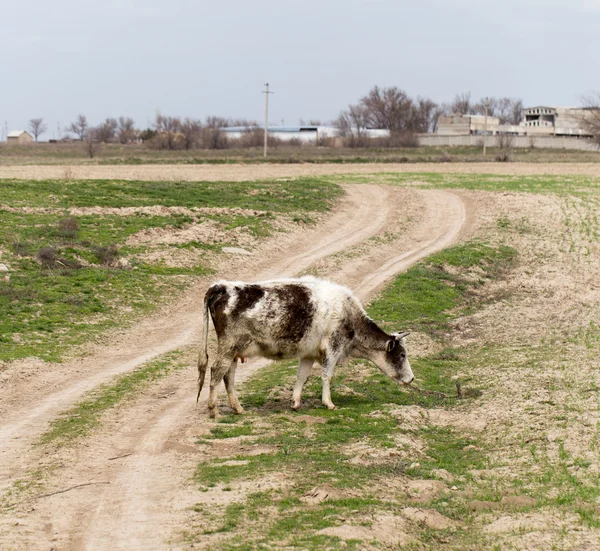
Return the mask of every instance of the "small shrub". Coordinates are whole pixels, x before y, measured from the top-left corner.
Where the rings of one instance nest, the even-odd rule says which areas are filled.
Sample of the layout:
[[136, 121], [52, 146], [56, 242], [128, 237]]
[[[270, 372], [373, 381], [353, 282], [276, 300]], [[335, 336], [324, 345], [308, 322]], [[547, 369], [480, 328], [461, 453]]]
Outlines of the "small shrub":
[[97, 246], [93, 248], [93, 252], [97, 258], [100, 263], [105, 266], [113, 266], [116, 262], [120, 254], [118, 249], [115, 244], [111, 244], [107, 246]]
[[497, 154], [495, 158], [496, 162], [512, 162], [514, 159], [513, 155], [508, 151], [502, 151], [498, 154]]
[[79, 224], [76, 218], [72, 217], [66, 217], [68, 218], [63, 218], [58, 221], [58, 235], [66, 239], [73, 240], [77, 237], [79, 230]]
[[56, 250], [51, 247], [44, 247], [39, 250], [37, 254], [37, 258], [41, 265], [45, 268], [53, 268], [57, 266], [58, 256]]
[[43, 268], [51, 269], [55, 268], [70, 269], [76, 269], [82, 267], [79, 262], [65, 258], [59, 256], [57, 251], [51, 247], [42, 247], [37, 254], [37, 258]]

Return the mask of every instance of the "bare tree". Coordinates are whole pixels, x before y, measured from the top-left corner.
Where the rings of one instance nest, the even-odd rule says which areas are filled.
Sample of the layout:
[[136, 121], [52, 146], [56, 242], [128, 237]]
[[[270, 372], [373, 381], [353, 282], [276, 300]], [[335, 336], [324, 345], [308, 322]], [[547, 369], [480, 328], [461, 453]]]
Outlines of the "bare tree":
[[95, 130], [95, 136], [98, 141], [102, 143], [108, 143], [114, 141], [117, 132], [118, 124], [116, 119], [112, 118], [107, 118], [104, 122], [99, 125]]
[[350, 105], [347, 110], [341, 112], [333, 124], [337, 129], [338, 135], [347, 139], [349, 147], [361, 147], [366, 146], [368, 142], [367, 135], [367, 129], [369, 121], [369, 113], [368, 108], [361, 104], [357, 105]]
[[472, 109], [471, 102], [471, 93], [467, 92], [456, 95], [453, 101], [450, 105], [450, 109], [452, 113], [457, 113], [466, 114], [470, 113]]
[[426, 133], [432, 131], [437, 125], [437, 119], [439, 115], [437, 112], [438, 106], [435, 102], [428, 98], [423, 98], [418, 95], [416, 102], [414, 102], [411, 119], [409, 127], [412, 131], [420, 133]]
[[507, 114], [507, 120], [509, 124], [515, 125], [519, 125], [523, 119], [523, 111], [524, 107], [523, 102], [520, 98], [518, 99], [513, 99]]
[[94, 128], [88, 127], [83, 137], [84, 149], [90, 158], [91, 159], [96, 155], [100, 148], [100, 142], [98, 139], [98, 129]]
[[499, 152], [496, 157], [496, 161], [501, 162], [511, 162], [513, 159], [512, 150], [514, 145], [515, 137], [512, 135], [504, 133], [499, 133], [497, 136], [497, 141]]
[[600, 92], [594, 92], [582, 98], [582, 103], [585, 110], [585, 114], [582, 118], [581, 124], [586, 131], [591, 135], [594, 142], [600, 145]]
[[402, 90], [396, 87], [380, 88], [375, 86], [360, 100], [360, 104], [363, 108], [367, 118], [367, 124], [373, 128], [386, 129], [392, 132], [406, 131], [410, 129], [413, 110], [413, 102], [409, 96]]
[[[498, 117], [500, 124], [518, 125], [521, 122], [523, 105], [522, 100], [506, 97], [495, 98], [491, 96], [488, 100], [488, 116]], [[479, 102], [471, 106], [472, 112], [476, 114], [485, 114], [485, 98], [482, 98]]]
[[205, 149], [225, 149], [228, 145], [228, 139], [222, 128], [229, 126], [241, 126], [247, 128], [259, 128], [256, 122], [241, 120], [234, 121], [215, 116], [210, 116], [206, 118], [202, 133], [202, 144]]
[[432, 133], [437, 131], [440, 117], [446, 116], [451, 113], [451, 109], [449, 105], [445, 103], [441, 104], [437, 104], [432, 115], [431, 128]]
[[33, 135], [36, 142], [38, 141], [38, 137], [42, 134], [47, 131], [47, 125], [43, 123], [43, 118], [35, 118], [29, 120], [29, 130]]
[[129, 117], [119, 117], [118, 122], [118, 139], [121, 144], [125, 144], [129, 143], [134, 140], [136, 136], [135, 123], [133, 119]]
[[156, 137], [152, 140], [155, 147], [159, 149], [165, 149], [172, 150], [180, 148], [182, 144], [181, 133], [180, 134], [181, 122], [178, 117], [164, 116], [160, 113], [156, 115], [155, 126], [157, 133]]
[[202, 130], [202, 123], [198, 120], [187, 117], [180, 123], [179, 132], [183, 135], [184, 143], [184, 148], [187, 150], [197, 146], [200, 142]]
[[75, 122], [71, 123], [69, 130], [76, 134], [80, 140], [83, 140], [86, 134], [86, 130], [88, 129], [88, 124], [87, 119], [83, 114], [79, 114]]

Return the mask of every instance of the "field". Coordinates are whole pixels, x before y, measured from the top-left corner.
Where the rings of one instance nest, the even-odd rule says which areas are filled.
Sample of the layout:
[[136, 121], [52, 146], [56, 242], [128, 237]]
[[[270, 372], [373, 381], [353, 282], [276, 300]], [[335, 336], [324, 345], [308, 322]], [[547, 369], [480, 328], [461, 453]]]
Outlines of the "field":
[[[587, 158], [563, 158], [550, 165], [524, 163], [188, 165], [183, 157], [154, 165], [80, 165], [73, 157], [44, 168], [38, 155], [30, 166], [0, 166], [0, 261], [9, 271], [0, 272], [0, 547], [4, 549], [301, 549], [591, 550], [600, 547], [599, 377], [600, 327], [600, 224], [598, 220], [600, 169]], [[194, 405], [202, 294], [213, 278], [260, 279], [301, 274], [325, 276], [350, 286], [366, 305], [369, 315], [388, 331], [409, 330], [409, 355], [418, 387], [438, 394], [398, 387], [364, 360], [338, 366], [333, 382], [334, 411], [321, 407], [319, 367], [314, 365], [299, 413], [289, 410], [296, 363], [251, 361], [239, 369], [237, 385], [246, 414], [234, 416], [221, 396], [219, 420], [208, 420], [205, 395]], [[227, 254], [222, 247], [236, 247], [250, 254]]]
[[[485, 158], [480, 147], [466, 147], [368, 148], [348, 148], [301, 146], [282, 146], [270, 147], [268, 158], [263, 158], [263, 147], [253, 148], [216, 150], [193, 149], [189, 150], [156, 150], [140, 144], [121, 145], [117, 144], [103, 144], [92, 160], [82, 145], [78, 143], [64, 144], [39, 143], [15, 147], [0, 144], [0, 166], [19, 165], [104, 165], [189, 164], [193, 165], [212, 164], [285, 164], [309, 163], [313, 164], [378, 163], [409, 163], [424, 162], [430, 164], [464, 162], [494, 162], [500, 152], [497, 148], [489, 147]], [[599, 162], [600, 152], [551, 149], [516, 149], [511, 155], [516, 162], [545, 163], [561, 162], [576, 163]]]

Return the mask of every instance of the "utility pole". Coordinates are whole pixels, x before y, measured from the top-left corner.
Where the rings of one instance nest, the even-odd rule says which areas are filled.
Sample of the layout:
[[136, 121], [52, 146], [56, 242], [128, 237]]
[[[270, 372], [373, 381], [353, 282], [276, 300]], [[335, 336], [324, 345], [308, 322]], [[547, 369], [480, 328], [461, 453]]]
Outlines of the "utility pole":
[[265, 85], [265, 90], [261, 93], [265, 93], [265, 114], [264, 137], [264, 151], [263, 156], [267, 158], [267, 146], [268, 124], [268, 114], [269, 94], [273, 94], [273, 92], [269, 91], [269, 85], [268, 81]]
[[484, 127], [483, 148], [483, 154], [485, 157], [486, 153], [486, 149], [487, 129], [488, 109], [489, 103], [489, 99], [490, 98], [486, 97], [485, 104], [485, 110]]

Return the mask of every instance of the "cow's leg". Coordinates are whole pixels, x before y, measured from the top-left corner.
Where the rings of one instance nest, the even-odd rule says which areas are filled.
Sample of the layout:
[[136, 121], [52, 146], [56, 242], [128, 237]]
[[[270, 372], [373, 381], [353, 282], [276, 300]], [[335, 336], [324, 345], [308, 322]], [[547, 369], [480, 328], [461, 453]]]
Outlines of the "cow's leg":
[[223, 377], [227, 393], [230, 406], [236, 414], [240, 414], [244, 413], [244, 409], [240, 404], [235, 391], [235, 377], [237, 365], [237, 359], [233, 359], [235, 360], [232, 362], [228, 371]]
[[307, 380], [310, 374], [313, 363], [313, 360], [307, 359], [301, 359], [299, 363], [297, 374], [297, 379], [293, 391], [293, 402], [292, 409], [296, 411], [300, 408], [301, 404], [301, 396], [303, 387]]
[[336, 409], [331, 399], [331, 395], [330, 384], [337, 361], [337, 356], [328, 354], [325, 357], [322, 363], [322, 403], [330, 410]]
[[211, 368], [211, 376], [210, 389], [208, 403], [209, 417], [214, 418], [218, 416], [217, 401], [217, 393], [219, 385], [230, 368], [232, 361], [231, 356], [227, 357], [222, 354], [218, 354]]

